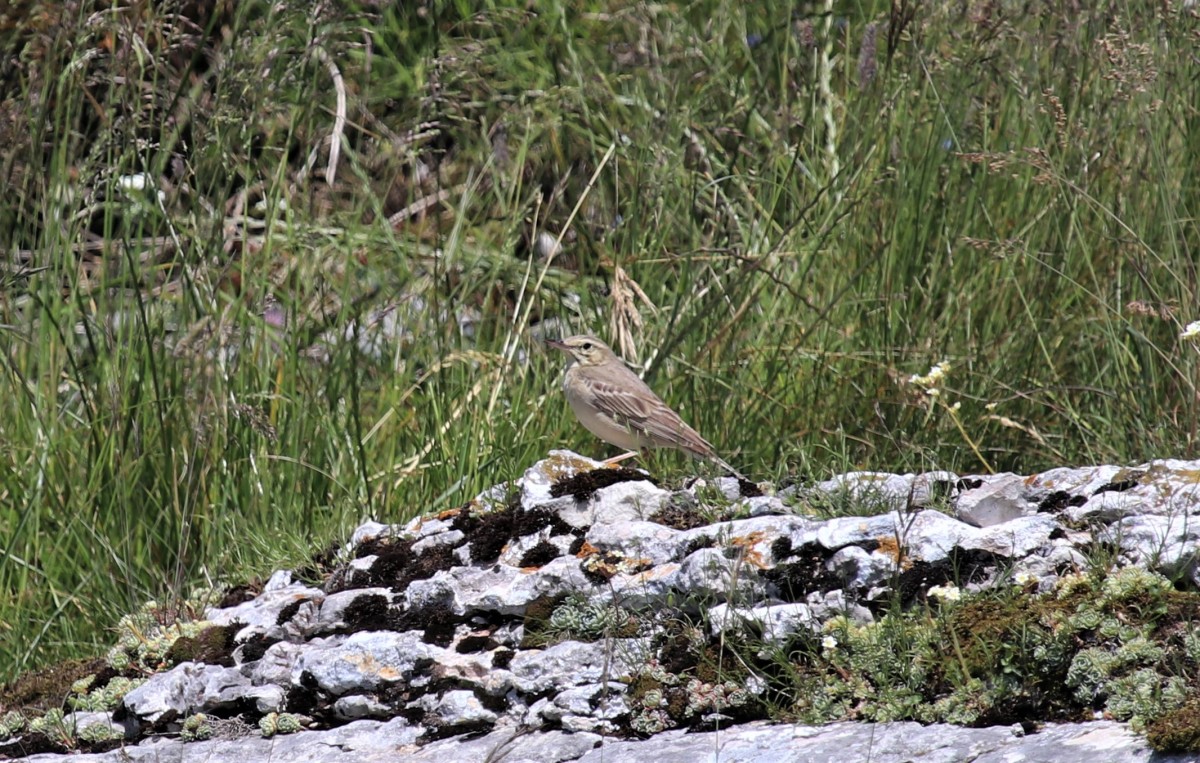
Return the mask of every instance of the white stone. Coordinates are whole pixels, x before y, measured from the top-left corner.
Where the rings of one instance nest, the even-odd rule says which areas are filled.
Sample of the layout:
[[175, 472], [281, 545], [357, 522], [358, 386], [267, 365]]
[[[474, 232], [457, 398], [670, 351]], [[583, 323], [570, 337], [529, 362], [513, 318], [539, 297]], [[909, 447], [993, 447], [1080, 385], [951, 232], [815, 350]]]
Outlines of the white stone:
[[680, 531], [653, 522], [631, 521], [619, 523], [604, 523], [593, 525], [584, 538], [587, 542], [601, 551], [613, 552], [626, 557], [641, 557], [657, 564], [678, 560], [689, 541], [689, 536]]
[[959, 494], [954, 502], [956, 516], [963, 521], [977, 527], [988, 527], [1037, 512], [1037, 504], [1029, 500], [1025, 478], [1009, 473], [984, 478], [983, 484], [976, 488], [966, 490]]
[[473, 692], [466, 690], [457, 690], [447, 692], [437, 701], [431, 711], [436, 720], [432, 725], [445, 727], [454, 726], [471, 725], [494, 722], [498, 716], [495, 712], [485, 708]]
[[332, 645], [315, 640], [301, 653], [292, 671], [291, 684], [298, 686], [303, 685], [305, 673], [309, 674], [320, 688], [336, 696], [374, 690], [381, 686], [408, 679], [420, 664], [434, 659], [443, 651], [423, 642], [419, 632], [411, 631], [401, 633], [365, 631], [351, 635], [343, 641]]

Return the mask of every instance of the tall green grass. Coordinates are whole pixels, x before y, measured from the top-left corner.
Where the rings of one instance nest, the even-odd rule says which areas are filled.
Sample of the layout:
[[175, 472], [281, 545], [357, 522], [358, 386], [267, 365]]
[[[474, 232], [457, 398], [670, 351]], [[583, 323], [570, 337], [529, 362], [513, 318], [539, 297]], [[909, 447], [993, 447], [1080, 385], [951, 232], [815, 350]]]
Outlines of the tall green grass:
[[[1112, 2], [1071, 14], [1048, 2], [1011, 15], [1002, 4], [752, 6], [709, 0], [687, 4], [495, 3], [483, 11], [445, 2], [382, 10], [239, 3], [196, 18], [174, 5], [33, 5], [2, 24], [1, 223], [9, 259], [0, 305], [5, 365], [0, 420], [0, 676], [99, 648], [109, 624], [137, 603], [298, 564], [367, 517], [393, 521], [459, 504], [487, 486], [514, 477], [553, 446], [605, 453], [569, 416], [538, 336], [589, 330], [613, 340], [671, 403], [741, 469], [763, 479], [819, 477], [850, 468], [1032, 471], [1059, 465], [1195, 454], [1197, 349], [1177, 336], [1196, 315], [1198, 91], [1194, 12], [1176, 5]], [[391, 304], [403, 327], [368, 347], [370, 318]], [[337, 123], [337, 76], [347, 101], [335, 182], [325, 180]], [[944, 360], [951, 368], [936, 398], [908, 380]], [[667, 454], [648, 462], [670, 478], [697, 467]], [[124, 189], [121, 177], [146, 173], [149, 190]], [[556, 255], [536, 243], [542, 231], [564, 242]]]

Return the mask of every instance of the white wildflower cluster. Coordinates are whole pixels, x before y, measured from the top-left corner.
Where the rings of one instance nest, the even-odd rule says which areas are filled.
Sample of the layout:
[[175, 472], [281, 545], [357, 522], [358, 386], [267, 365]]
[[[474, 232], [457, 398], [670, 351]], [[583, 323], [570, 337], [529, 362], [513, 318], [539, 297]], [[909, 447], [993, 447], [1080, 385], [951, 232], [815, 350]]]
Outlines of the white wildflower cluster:
[[951, 368], [951, 364], [947, 361], [943, 361], [931, 367], [929, 371], [924, 375], [915, 374], [909, 377], [908, 382], [913, 385], [924, 387], [928, 396], [935, 397], [940, 395], [940, 388]]
[[1200, 337], [1200, 320], [1190, 322], [1186, 327], [1185, 325], [1183, 332], [1179, 335], [1181, 339], [1188, 340], [1193, 340]]
[[950, 603], [960, 601], [962, 594], [961, 589], [951, 584], [943, 586], [933, 586], [928, 591], [928, 596], [944, 603]]
[[1019, 586], [1023, 587], [1034, 583], [1039, 582], [1040, 578], [1034, 573], [1027, 571], [1022, 571], [1015, 574], [1013, 578], [1014, 582]]

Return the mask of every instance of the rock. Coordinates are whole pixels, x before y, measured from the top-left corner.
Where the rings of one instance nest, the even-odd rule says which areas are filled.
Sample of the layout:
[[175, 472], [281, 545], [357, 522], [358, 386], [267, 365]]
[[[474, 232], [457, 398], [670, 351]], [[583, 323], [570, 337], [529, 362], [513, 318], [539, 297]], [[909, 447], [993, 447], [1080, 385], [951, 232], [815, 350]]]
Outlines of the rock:
[[793, 545], [802, 545], [815, 539], [816, 530], [823, 524], [809, 518], [792, 515], [755, 517], [749, 519], [720, 522], [686, 531], [677, 538], [684, 548], [708, 545], [736, 548], [742, 558], [758, 569], [769, 569], [781, 560], [776, 559], [773, 548], [775, 542], [781, 538], [788, 538]]
[[869, 760], [873, 763], [907, 763], [911, 761], [972, 761], [976, 763], [1006, 763], [1012, 761], [1071, 763], [1161, 763], [1181, 763], [1194, 760], [1192, 756], [1161, 756], [1153, 754], [1141, 740], [1120, 724], [1102, 722], [1091, 724], [1051, 724], [1034, 734], [1015, 733], [1011, 726], [979, 729], [901, 722], [884, 724], [836, 723], [821, 727], [801, 727], [755, 723], [703, 733], [666, 732], [643, 741], [612, 741], [579, 757], [579, 763], [694, 763], [698, 760], [716, 759], [752, 763], [840, 763]]
[[624, 697], [625, 685], [615, 682], [584, 685], [565, 690], [540, 709], [539, 714], [544, 719], [561, 725], [564, 730], [575, 732], [612, 732], [619, 729], [612, 721], [629, 713], [629, 709]]
[[365, 718], [386, 718], [394, 712], [392, 708], [372, 697], [367, 695], [348, 695], [337, 699], [331, 706], [335, 716], [343, 720], [357, 720]]
[[309, 632], [313, 634], [325, 633], [347, 627], [344, 617], [346, 610], [357, 601], [365, 597], [372, 596], [382, 597], [390, 602], [393, 595], [391, 589], [378, 587], [347, 590], [327, 595], [321, 603], [315, 623]]
[[900, 475], [878, 472], [849, 472], [818, 483], [813, 489], [837, 500], [848, 501], [863, 505], [863, 509], [877, 513], [889, 511], [904, 511], [918, 504], [912, 500], [915, 478], [912, 474]]
[[484, 724], [489, 725], [499, 717], [496, 713], [485, 708], [473, 692], [466, 690], [449, 691], [431, 703], [427, 722], [442, 728], [465, 726], [475, 727]]
[[1037, 512], [1037, 505], [1028, 499], [1029, 492], [1024, 479], [1016, 474], [1006, 473], [985, 478], [981, 486], [961, 492], [955, 502], [955, 516], [966, 523], [982, 528], [999, 524]]
[[629, 522], [645, 520], [660, 510], [670, 496], [669, 492], [657, 487], [651, 481], [639, 481], [619, 482], [599, 489], [589, 501], [583, 502], [574, 501], [559, 508], [558, 515], [565, 523], [581, 528], [596, 524]]
[[1195, 581], [1195, 571], [1199, 558], [1200, 527], [1189, 513], [1181, 512], [1174, 515], [1150, 515], [1126, 517], [1101, 530], [1097, 535], [1098, 539], [1118, 546], [1126, 555], [1128, 562], [1164, 572], [1168, 576], [1191, 576]]
[[714, 636], [724, 631], [730, 631], [734, 634], [747, 629], [760, 636], [765, 643], [781, 643], [793, 634], [803, 629], [819, 630], [820, 624], [808, 605], [803, 603], [785, 603], [751, 608], [736, 608], [724, 603], [710, 608], [707, 613], [710, 631]]
[[319, 605], [325, 596], [324, 592], [298, 583], [290, 583], [290, 574], [283, 578], [277, 573], [258, 596], [251, 600], [235, 606], [221, 609], [211, 608], [205, 611], [205, 619], [216, 625], [228, 625], [236, 622], [248, 626], [252, 630], [266, 631], [277, 626], [282, 611], [287, 607], [300, 603], [311, 601]]
[[283, 692], [276, 686], [253, 686], [240, 669], [186, 662], [164, 673], [157, 674], [124, 696], [123, 705], [128, 712], [146, 722], [153, 724], [171, 710], [180, 717], [199, 712], [209, 712], [226, 707], [233, 707], [244, 700], [261, 698], [265, 705], [279, 704]]
[[750, 517], [756, 517], [774, 515], [784, 515], [790, 513], [790, 509], [781, 499], [775, 496], [758, 496], [753, 498], [743, 499], [741, 503]]
[[286, 686], [290, 684], [292, 673], [296, 665], [305, 649], [305, 645], [291, 642], [278, 642], [267, 647], [260, 659], [246, 664], [246, 668], [250, 670], [251, 681], [256, 685], [264, 685], [271, 684]]
[[349, 543], [346, 549], [347, 554], [368, 541], [374, 540], [385, 537], [392, 537], [399, 534], [395, 526], [372, 521], [367, 521], [357, 527], [353, 532]]
[[691, 543], [690, 535], [656, 523], [635, 520], [626, 522], [598, 524], [591, 527], [585, 537], [586, 541], [599, 550], [612, 552], [627, 557], [639, 557], [647, 559], [654, 563], [677, 561], [682, 558], [684, 549]]
[[603, 462], [593, 460], [565, 450], [552, 450], [547, 458], [527, 469], [520, 481], [520, 505], [527, 510], [542, 505], [566, 506], [575, 501], [568, 498], [565, 502], [551, 495], [551, 489], [558, 481], [575, 475], [581, 472], [604, 468]]
[[541, 694], [553, 688], [559, 689], [597, 682], [606, 677], [617, 677], [631, 673], [649, 653], [649, 645], [640, 639], [620, 639], [607, 642], [584, 643], [575, 641], [565, 641], [544, 649], [529, 649], [518, 652], [510, 666], [515, 687], [525, 694]]
[[855, 589], [865, 590], [881, 585], [894, 576], [897, 570], [897, 561], [894, 556], [885, 553], [869, 552], [858, 546], [847, 546], [834, 553], [826, 563], [826, 568], [837, 575], [844, 581], [846, 586]]
[[[837, 477], [798, 494], [858, 510], [875, 505], [880, 513], [820, 519], [792, 514], [777, 497], [738, 498], [736, 481], [723, 479], [672, 492], [637, 479], [599, 487], [591, 497], [550, 496], [558, 479], [599, 467], [600, 463], [560, 450], [510, 483], [484, 491], [465, 507], [398, 525], [365, 524], [356, 530], [325, 593], [278, 571], [254, 600], [205, 613], [217, 625], [243, 624], [234, 639], [233, 667], [182, 662], [125, 695], [116, 727], [108, 714], [75, 713], [67, 722], [128, 733], [122, 760], [237, 759], [437, 761], [681, 760], [690, 763], [719, 753], [721, 760], [1024, 760], [1151, 761], [1145, 743], [1120, 723], [1053, 725], [1024, 736], [1006, 726], [974, 729], [943, 725], [834, 723], [820, 728], [744, 721], [747, 695], [769, 691], [771, 676], [753, 660], [777, 660], [779, 648], [810, 632], [822, 650], [906, 605], [945, 613], [955, 599], [929, 599], [932, 591], [966, 597], [1005, 585], [1003, 597], [1053, 591], [1060, 574], [1086, 586], [1078, 572], [1094, 567], [1096, 548], [1107, 550], [1127, 587], [1144, 578], [1168, 591], [1170, 582], [1140, 570], [1145, 567], [1200, 587], [1200, 530], [1194, 528], [1199, 462], [1157, 461], [1135, 467], [1059, 469], [1032, 476], [889, 475], [861, 472]], [[183, 743], [158, 735], [194, 713], [234, 716], [250, 724], [270, 713], [303, 713], [302, 731], [273, 737]], [[681, 507], [713, 495], [712, 486], [729, 496], [736, 519], [681, 531], [647, 520], [661, 506]], [[700, 676], [717, 645], [749, 649], [743, 685]], [[353, 587], [389, 557], [396, 562], [396, 586]], [[390, 551], [358, 544], [396, 537]], [[21, 748], [11, 738], [0, 740], [0, 756]], [[72, 760], [117, 761], [117, 751]], [[472, 563], [471, 548], [488, 560]], [[1120, 619], [1096, 627], [1120, 628]]]
[[423, 642], [419, 632], [409, 631], [401, 633], [365, 631], [351, 635], [343, 641], [316, 639], [301, 653], [292, 670], [291, 683], [300, 687], [311, 680], [319, 688], [335, 696], [359, 692], [363, 690], [373, 691], [381, 686], [410, 678], [418, 668], [435, 659], [440, 650]]

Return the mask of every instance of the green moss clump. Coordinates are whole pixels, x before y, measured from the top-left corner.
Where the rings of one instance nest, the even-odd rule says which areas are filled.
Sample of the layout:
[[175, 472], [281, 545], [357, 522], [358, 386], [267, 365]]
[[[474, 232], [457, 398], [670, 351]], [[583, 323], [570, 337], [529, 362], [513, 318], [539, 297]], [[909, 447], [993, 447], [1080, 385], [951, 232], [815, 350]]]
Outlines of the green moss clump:
[[1183, 706], [1196, 695], [1189, 680], [1200, 667], [1200, 639], [1187, 624], [1197, 620], [1200, 595], [1179, 592], [1161, 575], [1139, 568], [1127, 568], [1108, 575], [1068, 576], [1053, 593], [1031, 596], [1020, 587], [977, 594], [930, 609], [887, 612], [878, 622], [862, 626], [842, 619], [828, 622], [824, 639], [812, 634], [799, 634], [776, 659], [788, 684], [781, 691], [793, 698], [785, 712], [807, 723], [846, 719], [909, 720], [977, 725], [1088, 718], [1098, 709], [1113, 719], [1130, 721], [1136, 730]]
[[54, 708], [60, 708], [78, 681], [85, 681], [104, 667], [103, 660], [70, 660], [24, 674], [12, 682], [0, 688], [0, 706], [23, 710], [30, 716]]
[[1145, 732], [1147, 740], [1154, 750], [1161, 753], [1190, 752], [1200, 752], [1200, 699], [1193, 699], [1181, 706], [1166, 712], [1146, 725]]

